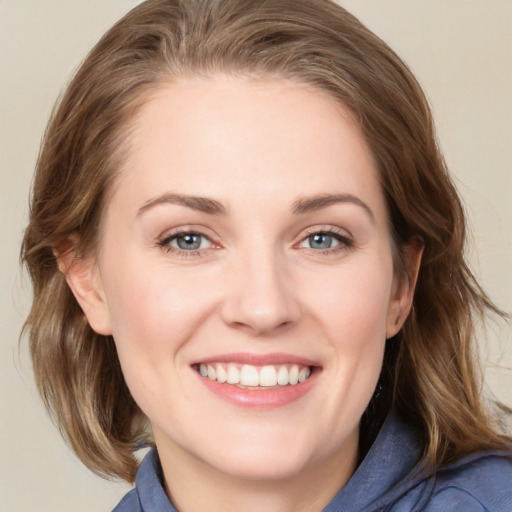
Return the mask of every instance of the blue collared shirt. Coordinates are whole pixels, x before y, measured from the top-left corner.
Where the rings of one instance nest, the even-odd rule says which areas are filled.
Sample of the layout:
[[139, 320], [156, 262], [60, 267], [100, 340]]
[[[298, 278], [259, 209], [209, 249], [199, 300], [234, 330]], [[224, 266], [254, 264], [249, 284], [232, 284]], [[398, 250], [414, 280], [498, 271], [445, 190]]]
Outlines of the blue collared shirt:
[[[367, 455], [352, 477], [327, 506], [325, 512], [512, 512], [512, 454], [496, 452], [474, 454], [432, 475], [426, 475], [418, 464], [419, 448], [409, 428], [395, 416], [389, 416]], [[136, 475], [136, 486], [121, 501], [113, 512], [177, 512], [164, 491], [162, 472], [157, 453], [153, 448], [144, 459]]]

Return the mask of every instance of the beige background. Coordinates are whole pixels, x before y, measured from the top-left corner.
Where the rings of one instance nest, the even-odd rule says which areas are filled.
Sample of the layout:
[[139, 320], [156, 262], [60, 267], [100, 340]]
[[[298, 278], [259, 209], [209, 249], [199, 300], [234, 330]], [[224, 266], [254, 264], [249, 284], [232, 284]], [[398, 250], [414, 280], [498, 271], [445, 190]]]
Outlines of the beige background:
[[[86, 52], [113, 21], [138, 2], [134, 0], [0, 0], [0, 314], [1, 336], [0, 373], [2, 377], [0, 394], [0, 512], [109, 511], [127, 489], [124, 484], [105, 482], [89, 473], [66, 447], [44, 412], [35, 392], [25, 348], [18, 357], [17, 336], [29, 304], [30, 288], [20, 272], [17, 260], [20, 240], [26, 219], [28, 191], [39, 142], [51, 107], [61, 88]], [[512, 0], [340, 0], [342, 4], [357, 15], [393, 47], [409, 64], [424, 86], [431, 101], [438, 124], [440, 139], [473, 223], [474, 244], [470, 247], [470, 257], [475, 271], [492, 297], [506, 310], [512, 311]], [[488, 383], [495, 394], [512, 405], [512, 366], [510, 328], [503, 326], [490, 332]]]

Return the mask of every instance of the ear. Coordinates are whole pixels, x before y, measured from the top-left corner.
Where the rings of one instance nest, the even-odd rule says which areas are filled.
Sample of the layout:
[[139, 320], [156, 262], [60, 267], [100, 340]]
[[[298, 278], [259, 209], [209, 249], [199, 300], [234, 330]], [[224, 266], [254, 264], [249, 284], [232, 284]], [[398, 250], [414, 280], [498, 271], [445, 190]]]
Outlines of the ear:
[[109, 313], [98, 268], [95, 259], [91, 256], [80, 257], [76, 255], [76, 239], [65, 242], [65, 250], [62, 252], [54, 250], [59, 270], [64, 275], [69, 286], [86, 317], [92, 329], [99, 334], [104, 335], [110, 335], [112, 332]]
[[401, 276], [395, 276], [392, 294], [388, 310], [386, 330], [386, 338], [388, 339], [394, 336], [399, 332], [411, 310], [413, 303], [414, 293], [424, 248], [424, 244], [422, 240], [418, 238], [414, 238], [408, 243], [404, 249], [404, 262], [407, 272], [405, 277]]

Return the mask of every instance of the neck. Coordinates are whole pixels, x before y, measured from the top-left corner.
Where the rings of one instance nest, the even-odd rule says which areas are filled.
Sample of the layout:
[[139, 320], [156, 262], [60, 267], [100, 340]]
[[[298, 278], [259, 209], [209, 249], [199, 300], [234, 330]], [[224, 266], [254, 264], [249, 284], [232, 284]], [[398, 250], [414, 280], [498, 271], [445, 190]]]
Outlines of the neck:
[[242, 478], [221, 472], [174, 445], [173, 450], [159, 453], [164, 475], [166, 492], [179, 512], [189, 512], [199, 510], [207, 510], [213, 512], [259, 512], [263, 509], [267, 512], [321, 512], [355, 472], [358, 457], [357, 448], [357, 440], [345, 444], [343, 450], [290, 476], [264, 479], [256, 479]]

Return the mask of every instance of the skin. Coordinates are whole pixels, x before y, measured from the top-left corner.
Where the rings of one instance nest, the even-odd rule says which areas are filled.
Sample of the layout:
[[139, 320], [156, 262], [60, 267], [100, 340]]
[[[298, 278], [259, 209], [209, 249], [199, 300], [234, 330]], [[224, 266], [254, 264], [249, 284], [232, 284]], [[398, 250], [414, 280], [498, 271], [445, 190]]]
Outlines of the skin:
[[[262, 80], [217, 76], [207, 79], [172, 82], [155, 93], [133, 121], [130, 151], [105, 213], [99, 253], [76, 262], [67, 269], [67, 279], [94, 330], [114, 336], [125, 378], [135, 399], [150, 420], [164, 472], [166, 490], [180, 511], [320, 511], [353, 474], [358, 457], [358, 423], [373, 393], [380, 372], [386, 339], [397, 333], [410, 310], [416, 270], [403, 283], [394, 274], [386, 205], [370, 150], [349, 111], [328, 96], [308, 86], [284, 80]], [[255, 355], [283, 353], [312, 360], [317, 368], [316, 380], [304, 396], [280, 408], [244, 408], [216, 396], [202, 382], [192, 363], [233, 352]], [[180, 228], [204, 234], [199, 250], [180, 249], [176, 238], [168, 240]], [[216, 212], [198, 210], [198, 201], [179, 204], [173, 194], [209, 198], [219, 203]], [[329, 194], [343, 195], [343, 201], [333, 201], [297, 212], [299, 198], [317, 198]], [[322, 250], [311, 242], [315, 232], [333, 245]], [[408, 251], [411, 269], [417, 269], [421, 253]]]

